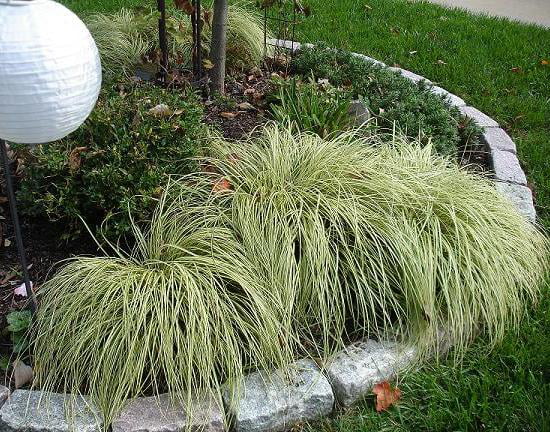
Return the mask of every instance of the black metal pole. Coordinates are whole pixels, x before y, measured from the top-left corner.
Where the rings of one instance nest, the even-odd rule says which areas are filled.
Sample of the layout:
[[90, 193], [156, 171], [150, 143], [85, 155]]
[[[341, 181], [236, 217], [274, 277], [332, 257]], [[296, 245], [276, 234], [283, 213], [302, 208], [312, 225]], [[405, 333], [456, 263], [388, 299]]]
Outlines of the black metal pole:
[[193, 0], [193, 10], [191, 15], [191, 19], [193, 32], [193, 47], [192, 52], [193, 74], [195, 83], [200, 83], [202, 76], [202, 52], [201, 35], [202, 31], [201, 18], [201, 5], [200, 0]]
[[30, 310], [34, 313], [36, 309], [36, 299], [33, 292], [28, 272], [26, 257], [23, 242], [17, 209], [11, 174], [9, 161], [7, 153], [7, 144], [4, 140], [0, 140], [0, 150], [6, 186], [7, 191], [12, 222], [15, 234], [20, 264], [22, 268], [22, 272], [28, 298], [30, 299]]
[[168, 69], [168, 46], [167, 42], [166, 21], [166, 9], [165, 0], [157, 0], [158, 10], [160, 13], [158, 24], [159, 40], [159, 44], [161, 52], [161, 79], [166, 85], [166, 81]]

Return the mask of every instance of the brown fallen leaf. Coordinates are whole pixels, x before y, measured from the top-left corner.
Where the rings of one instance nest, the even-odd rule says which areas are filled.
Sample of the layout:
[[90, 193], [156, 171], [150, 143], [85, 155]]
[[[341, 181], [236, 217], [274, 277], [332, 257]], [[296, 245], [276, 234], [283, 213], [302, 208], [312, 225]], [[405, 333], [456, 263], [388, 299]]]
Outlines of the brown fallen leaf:
[[15, 382], [15, 388], [18, 389], [31, 382], [32, 382], [34, 376], [32, 367], [26, 365], [23, 361], [19, 360], [15, 360], [13, 364], [13, 374]]
[[194, 7], [190, 1], [188, 0], [174, 0], [175, 7], [178, 9], [182, 10], [189, 15], [191, 15], [194, 11]]
[[548, 60], [545, 59], [541, 60], [541, 65], [545, 66], [549, 66], [550, 65], [550, 61]]
[[231, 184], [226, 178], [222, 178], [220, 179], [214, 183], [213, 188], [213, 192], [226, 192], [231, 190]]
[[510, 70], [514, 73], [523, 73], [523, 69], [520, 67], [512, 67]]
[[257, 109], [253, 105], [248, 102], [242, 102], [237, 105], [237, 108], [241, 110], [248, 111], [254, 111]]
[[173, 111], [165, 104], [159, 104], [149, 110], [149, 114], [151, 114], [158, 117], [167, 117], [173, 114]]
[[75, 147], [70, 153], [68, 159], [68, 163], [69, 169], [72, 173], [73, 172], [79, 169], [81, 165], [81, 154], [86, 151], [87, 151], [88, 147]]
[[3, 278], [1, 279], [0, 280], [0, 286], [3, 286], [7, 284], [10, 280], [14, 279], [17, 275], [15, 272], [10, 272], [12, 273], [5, 273]]
[[227, 112], [221, 112], [219, 115], [224, 118], [231, 120], [233, 120], [238, 114], [239, 113]]
[[391, 406], [395, 404], [401, 397], [401, 390], [396, 387], [392, 387], [388, 381], [384, 381], [374, 386], [373, 392], [376, 396], [376, 411], [381, 412], [387, 410]]

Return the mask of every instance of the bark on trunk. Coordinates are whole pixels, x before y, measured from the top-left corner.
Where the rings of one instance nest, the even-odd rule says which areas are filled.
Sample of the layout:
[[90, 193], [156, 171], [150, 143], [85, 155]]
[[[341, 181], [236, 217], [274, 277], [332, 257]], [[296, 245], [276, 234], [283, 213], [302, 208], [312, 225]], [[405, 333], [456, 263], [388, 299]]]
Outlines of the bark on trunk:
[[224, 93], [226, 56], [227, 30], [227, 24], [228, 4], [227, 0], [215, 0], [214, 5], [214, 12], [212, 26], [211, 57], [211, 62], [213, 63], [213, 67], [211, 70], [211, 88], [212, 92]]

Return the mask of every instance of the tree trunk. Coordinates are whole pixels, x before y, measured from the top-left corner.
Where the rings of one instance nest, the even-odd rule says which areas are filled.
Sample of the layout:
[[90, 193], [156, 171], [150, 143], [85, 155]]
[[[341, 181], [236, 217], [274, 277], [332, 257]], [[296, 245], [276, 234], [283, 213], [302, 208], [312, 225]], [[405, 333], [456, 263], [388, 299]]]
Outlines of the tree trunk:
[[211, 57], [211, 62], [213, 63], [213, 67], [211, 70], [211, 91], [214, 92], [224, 93], [226, 57], [227, 30], [228, 0], [215, 0], [214, 5], [214, 12], [212, 26]]

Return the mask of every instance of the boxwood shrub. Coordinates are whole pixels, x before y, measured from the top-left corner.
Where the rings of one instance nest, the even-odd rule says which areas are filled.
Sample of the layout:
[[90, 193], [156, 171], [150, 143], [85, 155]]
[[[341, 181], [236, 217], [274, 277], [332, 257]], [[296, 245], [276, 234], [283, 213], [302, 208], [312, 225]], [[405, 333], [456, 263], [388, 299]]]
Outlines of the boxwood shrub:
[[420, 142], [425, 143], [431, 140], [434, 148], [439, 154], [454, 155], [460, 149], [467, 149], [477, 144], [478, 137], [481, 131], [474, 123], [463, 117], [458, 109], [452, 106], [440, 96], [429, 92], [430, 83], [421, 82], [417, 85], [393, 71], [356, 57], [348, 52], [331, 48], [319, 42], [315, 47], [304, 47], [292, 61], [293, 72], [308, 76], [314, 75], [317, 79], [328, 79], [334, 86], [342, 86], [352, 92], [353, 97], [360, 97], [369, 107], [371, 113], [377, 117], [379, 126], [390, 129], [396, 126], [409, 136], [416, 138], [421, 134]]
[[184, 174], [193, 170], [195, 163], [188, 158], [199, 155], [204, 128], [201, 123], [203, 111], [197, 96], [190, 92], [167, 90], [147, 84], [133, 84], [124, 86], [118, 85], [103, 90], [97, 105], [90, 117], [83, 126], [63, 140], [38, 146], [22, 156], [24, 164], [23, 175], [19, 191], [21, 210], [28, 215], [41, 217], [66, 224], [66, 237], [72, 239], [79, 236], [85, 229], [80, 217], [98, 234], [105, 218], [105, 223], [101, 231], [107, 238], [112, 240], [131, 232], [130, 215], [136, 221], [148, 219], [156, 198], [160, 195], [167, 174]]

